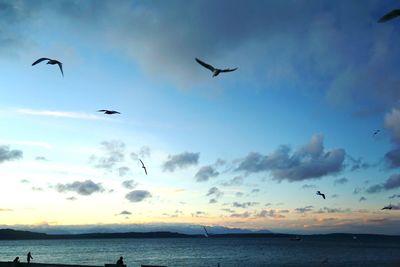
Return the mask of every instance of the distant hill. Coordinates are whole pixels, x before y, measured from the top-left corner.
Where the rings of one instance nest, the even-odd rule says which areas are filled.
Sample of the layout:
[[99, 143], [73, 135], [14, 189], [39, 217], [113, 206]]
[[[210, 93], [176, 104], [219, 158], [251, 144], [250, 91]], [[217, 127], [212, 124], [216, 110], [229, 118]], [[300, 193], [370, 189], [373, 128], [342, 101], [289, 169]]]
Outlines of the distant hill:
[[[0, 240], [16, 240], [49, 239], [101, 239], [124, 238], [205, 238], [205, 235], [191, 235], [165, 231], [149, 232], [135, 232], [113, 233], [97, 233], [75, 234], [50, 234], [27, 231], [22, 231], [10, 229], [0, 229]], [[400, 236], [375, 235], [373, 234], [347, 234], [338, 233], [334, 234], [308, 235], [300, 235], [300, 236], [304, 241], [317, 239], [320, 240], [333, 240], [331, 239], [340, 240], [354, 240], [355, 235], [359, 241], [363, 241], [376, 240], [377, 236], [381, 240], [385, 239], [390, 240], [400, 241]], [[263, 233], [256, 233], [240, 233], [210, 234], [208, 238], [287, 238], [289, 239], [299, 235], [287, 234]]]

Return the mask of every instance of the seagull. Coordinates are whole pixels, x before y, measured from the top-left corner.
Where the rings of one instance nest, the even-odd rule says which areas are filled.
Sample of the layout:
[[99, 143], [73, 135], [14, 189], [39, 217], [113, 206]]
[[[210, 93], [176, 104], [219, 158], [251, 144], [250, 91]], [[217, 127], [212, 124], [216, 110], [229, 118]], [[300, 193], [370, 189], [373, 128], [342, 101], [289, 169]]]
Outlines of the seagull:
[[381, 23], [386, 22], [395, 18], [399, 16], [400, 16], [400, 9], [395, 9], [381, 17], [378, 21], [378, 23]]
[[391, 210], [393, 208], [390, 204], [389, 206], [386, 206], [381, 209], [382, 210]]
[[204, 62], [197, 58], [194, 59], [199, 63], [199, 64], [213, 72], [213, 77], [219, 76], [218, 75], [222, 72], [231, 72], [236, 70], [239, 68], [229, 69], [219, 69], [215, 68], [212, 66]]
[[120, 112], [112, 110], [99, 110], [96, 112], [105, 112], [103, 113], [109, 115], [116, 114], [122, 114]]
[[326, 199], [325, 194], [324, 194], [319, 191], [318, 190], [316, 194], [321, 196], [325, 199]]
[[147, 175], [147, 171], [145, 166], [141, 159], [139, 159], [142, 165], [142, 167], [144, 170], [146, 175]]
[[205, 233], [205, 237], [209, 237], [209, 235], [205, 226], [203, 226]]
[[373, 133], [373, 136], [375, 136], [381, 131], [379, 129], [377, 130]]
[[62, 63], [60, 61], [52, 59], [46, 58], [41, 58], [37, 60], [31, 65], [33, 66], [43, 61], [47, 60], [49, 61], [45, 64], [49, 64], [53, 65], [57, 64], [59, 67], [61, 71], [62, 75], [63, 76], [64, 76], [63, 72]]

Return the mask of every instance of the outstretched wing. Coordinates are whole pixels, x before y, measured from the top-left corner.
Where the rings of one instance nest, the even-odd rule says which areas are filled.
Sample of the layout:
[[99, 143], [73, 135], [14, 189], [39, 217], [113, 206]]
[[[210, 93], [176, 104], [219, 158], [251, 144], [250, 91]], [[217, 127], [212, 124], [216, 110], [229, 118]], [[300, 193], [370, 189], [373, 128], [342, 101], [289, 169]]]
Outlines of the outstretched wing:
[[321, 194], [321, 196], [325, 199], [326, 199], [325, 194]]
[[213, 72], [215, 71], [215, 68], [212, 66], [202, 61], [197, 58], [194, 59], [199, 63], [199, 64]]
[[96, 112], [107, 112], [109, 110], [105, 110], [101, 109], [103, 110], [99, 110]]
[[393, 19], [399, 16], [400, 16], [400, 9], [395, 9], [381, 17], [378, 21], [380, 23], [382, 23]]
[[235, 68], [233, 69], [224, 69], [220, 71], [222, 72], [231, 72], [236, 70], [239, 68]]
[[63, 72], [62, 63], [61, 62], [57, 62], [58, 65], [61, 71], [62, 75], [63, 76], [64, 76]]
[[116, 111], [110, 111], [114, 114], [122, 114], [120, 112]]
[[37, 60], [33, 63], [32, 62], [32, 66], [33, 66], [45, 60], [52, 60], [48, 58], [41, 58]]

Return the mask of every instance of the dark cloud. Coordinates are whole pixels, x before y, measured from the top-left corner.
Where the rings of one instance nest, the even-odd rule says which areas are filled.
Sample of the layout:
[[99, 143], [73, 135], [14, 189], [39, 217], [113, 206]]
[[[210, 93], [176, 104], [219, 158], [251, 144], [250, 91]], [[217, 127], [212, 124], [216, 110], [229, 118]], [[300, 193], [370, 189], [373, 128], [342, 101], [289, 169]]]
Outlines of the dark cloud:
[[[392, 141], [396, 144], [400, 144], [400, 109], [398, 108], [393, 108], [390, 112], [385, 115], [384, 122], [385, 126], [388, 130], [391, 135]], [[396, 148], [393, 153], [392, 156], [399, 155], [399, 148]], [[398, 159], [398, 157], [396, 162], [399, 164], [396, 166], [400, 166]]]
[[233, 213], [236, 211], [228, 208], [223, 208], [221, 210], [229, 213]]
[[77, 198], [73, 196], [71, 197], [66, 198], [66, 200], [73, 201], [77, 200]]
[[104, 141], [101, 143], [102, 149], [104, 152], [105, 156], [101, 157], [93, 156], [92, 155], [90, 161], [94, 162], [96, 168], [102, 168], [111, 171], [114, 166], [118, 163], [120, 163], [124, 161], [125, 145], [122, 141], [117, 140], [113, 140], [111, 141]]
[[334, 185], [340, 185], [344, 184], [348, 182], [348, 179], [344, 177], [343, 178], [337, 179], [334, 180]]
[[363, 196], [361, 198], [360, 196], [359, 202], [365, 201], [368, 199]]
[[132, 213], [128, 211], [124, 210], [122, 211], [117, 215], [132, 215]]
[[242, 213], [234, 213], [230, 215], [230, 217], [237, 218], [249, 218], [251, 215], [251, 213], [247, 211], [246, 211]]
[[122, 186], [128, 189], [134, 189], [138, 184], [137, 182], [131, 179], [132, 180], [126, 180], [121, 183]]
[[291, 149], [285, 145], [281, 145], [276, 151], [269, 155], [264, 156], [258, 153], [250, 153], [246, 158], [242, 159], [236, 171], [244, 171], [248, 173], [257, 173], [259, 172], [270, 171], [274, 179], [279, 181], [286, 180], [290, 182], [321, 178], [326, 175], [339, 173], [344, 168], [345, 151], [342, 149], [333, 149], [329, 151], [324, 151], [323, 140], [323, 135], [314, 135], [309, 143], [304, 146], [290, 155]]
[[260, 191], [260, 189], [256, 188], [255, 188], [251, 190], [251, 193], [259, 193]]
[[241, 197], [245, 194], [242, 192], [236, 192], [235, 195], [237, 197]]
[[217, 199], [213, 198], [209, 200], [210, 205], [211, 204], [214, 204], [218, 202]]
[[[0, 146], [0, 163], [7, 162], [5, 161], [10, 161], [20, 159], [23, 157], [23, 152], [20, 150], [10, 150], [9, 146], [1, 145]], [[1, 37], [1, 33], [0, 35]]]
[[21, 181], [20, 179], [20, 183], [30, 183], [30, 181], [26, 179], [22, 179]]
[[361, 157], [357, 159], [347, 154], [347, 158], [349, 159], [350, 163], [350, 171], [354, 171], [362, 169], [367, 169], [371, 167], [371, 165], [363, 160]]
[[275, 210], [264, 210], [260, 211], [261, 212], [255, 214], [255, 217], [262, 218], [270, 217], [273, 218], [285, 218], [285, 216], [280, 214]]
[[316, 185], [312, 184], [305, 184], [301, 187], [304, 189], [312, 189], [316, 188]]
[[207, 214], [203, 211], [196, 211], [195, 213], [191, 213], [191, 216], [194, 217], [203, 217]]
[[243, 177], [239, 176], [237, 176], [228, 181], [222, 183], [221, 185], [224, 186], [228, 187], [229, 186], [238, 186], [242, 184], [243, 184]]
[[72, 183], [60, 184], [60, 183], [55, 186], [56, 190], [61, 193], [70, 192], [70, 191], [75, 192], [80, 195], [86, 195], [84, 196], [90, 195], [97, 192], [102, 192], [105, 190], [104, 189], [100, 183], [94, 183], [94, 182], [90, 180], [85, 180], [87, 181], [79, 182], [81, 181], [76, 181]]
[[193, 165], [197, 165], [198, 163], [199, 156], [200, 154], [198, 153], [184, 152], [183, 153], [175, 155], [170, 155], [169, 154], [168, 159], [163, 165], [163, 170], [172, 172], [176, 170], [175, 169], [179, 168], [181, 169], [186, 168]]
[[119, 176], [122, 177], [123, 177], [129, 174], [130, 172], [130, 168], [129, 168], [125, 166], [121, 167], [119, 167], [118, 170]]
[[389, 196], [389, 200], [390, 199], [400, 198], [400, 195], [399, 194], [395, 194], [391, 196]]
[[368, 194], [378, 193], [382, 191], [386, 191], [396, 189], [400, 187], [400, 174], [393, 174], [395, 175], [391, 175], [384, 183], [380, 184], [373, 185], [367, 188], [366, 191]]
[[125, 198], [131, 202], [140, 202], [146, 199], [152, 197], [152, 196], [150, 192], [146, 190], [136, 190], [132, 191], [127, 194], [126, 194]]
[[314, 207], [310, 205], [311, 206], [307, 206], [302, 208], [296, 208], [295, 211], [299, 213], [304, 213], [308, 212], [313, 211], [313, 209]]
[[348, 213], [352, 211], [348, 208], [344, 209], [340, 208], [333, 208], [325, 207], [321, 209], [320, 209], [314, 213]]
[[240, 208], [246, 208], [258, 205], [260, 203], [258, 202], [245, 202], [241, 203], [237, 202], [233, 202], [232, 205], [233, 207]]
[[201, 167], [197, 173], [196, 172], [195, 178], [197, 182], [203, 182], [207, 181], [211, 178], [213, 177], [217, 177], [219, 174], [219, 172], [215, 170], [216, 169], [212, 166], [205, 166]]
[[221, 191], [216, 187], [211, 187], [213, 188], [210, 188], [206, 195], [207, 196], [211, 196], [215, 198], [219, 198], [223, 196], [223, 192]]
[[400, 167], [400, 148], [393, 148], [393, 149], [386, 153], [384, 157], [384, 159], [388, 167], [392, 169]]
[[360, 193], [361, 191], [362, 193], [363, 188], [357, 187], [353, 190], [353, 194], [355, 194], [355, 195]]

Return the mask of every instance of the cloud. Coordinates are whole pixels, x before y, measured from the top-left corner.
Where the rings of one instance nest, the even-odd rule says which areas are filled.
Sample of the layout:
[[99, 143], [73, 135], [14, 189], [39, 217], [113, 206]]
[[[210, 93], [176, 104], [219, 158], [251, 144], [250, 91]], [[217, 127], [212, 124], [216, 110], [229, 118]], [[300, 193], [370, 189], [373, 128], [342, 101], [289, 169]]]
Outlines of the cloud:
[[363, 196], [361, 198], [360, 196], [359, 202], [365, 201], [368, 199]]
[[135, 190], [133, 191], [132, 191], [127, 194], [126, 194], [125, 198], [131, 202], [135, 202], [134, 203], [143, 201], [144, 200], [147, 198], [151, 198], [152, 196], [150, 192], [146, 190]]
[[14, 211], [12, 209], [2, 208], [0, 208], [0, 212], [7, 212]]
[[399, 194], [395, 194], [391, 196], [389, 196], [389, 200], [390, 199], [400, 198], [400, 195]]
[[77, 198], [73, 196], [71, 197], [66, 198], [66, 200], [73, 201], [77, 200]]
[[198, 163], [199, 156], [200, 154], [198, 153], [184, 152], [183, 153], [175, 155], [170, 155], [169, 154], [168, 159], [163, 165], [163, 171], [168, 171], [172, 172], [176, 170], [175, 169], [179, 168], [181, 169], [186, 168], [193, 165], [197, 165]]
[[87, 196], [92, 194], [95, 193], [103, 192], [105, 190], [100, 183], [94, 183], [94, 182], [90, 180], [85, 180], [87, 181], [79, 182], [81, 181], [76, 181], [72, 183], [61, 184], [61, 183], [57, 184], [55, 187], [56, 190], [61, 193], [70, 192], [75, 192], [80, 195], [84, 195]]
[[255, 188], [251, 190], [251, 193], [259, 193], [260, 191], [260, 189], [256, 188]]
[[304, 189], [312, 189], [316, 188], [316, 185], [312, 184], [305, 184], [301, 187]]
[[191, 213], [192, 218], [193, 217], [204, 217], [206, 214], [206, 212], [202, 211], [197, 211], [193, 213]]
[[299, 213], [304, 213], [312, 211], [314, 207], [310, 205], [302, 208], [296, 208], [295, 211]]
[[260, 203], [258, 202], [245, 202], [241, 203], [237, 202], [233, 202], [232, 206], [238, 208], [246, 208], [258, 205]]
[[219, 198], [223, 196], [223, 192], [221, 191], [216, 187], [211, 187], [213, 188], [210, 188], [206, 195], [207, 196], [212, 196], [216, 198]]
[[387, 165], [390, 169], [392, 169], [400, 167], [400, 148], [393, 148], [393, 149], [386, 153], [384, 157], [384, 159]]
[[128, 189], [134, 189], [138, 184], [137, 182], [132, 179], [130, 180], [126, 180], [121, 183], [122, 186]]
[[382, 192], [380, 191], [386, 191], [396, 189], [400, 187], [400, 174], [393, 174], [395, 175], [391, 175], [384, 183], [380, 184], [373, 185], [366, 189], [366, 192], [370, 194]]
[[118, 163], [124, 162], [125, 144], [121, 141], [117, 140], [113, 140], [111, 141], [105, 141], [101, 142], [101, 145], [103, 150], [105, 154], [105, 156], [101, 157], [92, 156], [91, 161], [95, 163], [95, 167], [98, 168], [102, 168], [111, 171], [114, 166]]
[[143, 146], [136, 152], [132, 152], [130, 155], [133, 160], [137, 160], [142, 159], [149, 157], [150, 157], [151, 153], [151, 151], [149, 147], [147, 146]]
[[118, 172], [120, 177], [123, 177], [129, 174], [130, 172], [130, 168], [129, 168], [125, 166], [118, 168]]
[[333, 198], [338, 198], [340, 196], [338, 194], [334, 194], [330, 197]]
[[213, 177], [217, 177], [219, 174], [219, 172], [215, 170], [216, 169], [212, 166], [202, 166], [195, 175], [195, 178], [197, 182], [203, 182], [207, 181], [211, 178]]
[[23, 157], [23, 152], [20, 150], [10, 150], [10, 148], [9, 147], [4, 145], [0, 145], [0, 163], [6, 162], [7, 161], [11, 161], [15, 160], [20, 159]]
[[45, 158], [47, 157], [42, 156], [39, 156], [35, 157], [35, 160], [40, 161], [49, 161]]
[[400, 109], [396, 108], [393, 108], [390, 113], [385, 114], [384, 120], [384, 124], [385, 126], [389, 131], [391, 135], [392, 139], [393, 142], [399, 144], [400, 144]]
[[43, 190], [43, 188], [41, 187], [32, 187], [32, 189], [31, 187], [32, 191], [38, 192], [42, 192]]
[[353, 190], [353, 194], [355, 194], [355, 195], [360, 193], [363, 189], [364, 188], [357, 187]]
[[327, 175], [339, 173], [344, 168], [345, 151], [342, 149], [333, 149], [329, 151], [324, 150], [322, 135], [314, 135], [309, 143], [304, 146], [290, 155], [290, 149], [287, 145], [282, 145], [275, 151], [269, 155], [264, 156], [258, 153], [251, 153], [240, 162], [236, 171], [244, 171], [248, 173], [254, 173], [270, 171], [274, 179], [279, 181], [286, 180], [290, 182], [306, 180], [307, 179], [317, 179]]
[[351, 163], [351, 166], [350, 171], [354, 171], [362, 169], [367, 169], [371, 167], [371, 165], [363, 160], [362, 158], [357, 158], [359, 159], [354, 158], [347, 154], [347, 157]]
[[21, 114], [38, 116], [42, 116], [60, 118], [70, 118], [74, 119], [91, 120], [109, 120], [105, 118], [100, 116], [88, 113], [78, 112], [58, 111], [43, 110], [23, 109], [18, 109], [17, 112]]
[[21, 181], [20, 179], [20, 183], [30, 183], [30, 181], [26, 179], [22, 179]]
[[348, 179], [344, 177], [343, 178], [337, 179], [334, 180], [334, 185], [337, 186], [335, 185], [340, 185], [344, 184], [348, 182]]
[[348, 213], [352, 211], [348, 208], [347, 209], [337, 208], [333, 208], [325, 207], [321, 209], [320, 209], [314, 213]]
[[280, 214], [275, 210], [263, 210], [258, 213], [254, 215], [256, 216], [254, 217], [263, 218], [269, 217], [276, 218], [285, 218], [285, 216]]
[[238, 186], [242, 184], [243, 184], [243, 177], [239, 176], [235, 176], [235, 177], [228, 181], [222, 183], [221, 185], [226, 187], [233, 186]]
[[236, 192], [235, 195], [237, 197], [241, 197], [245, 194], [242, 192]]
[[217, 199], [213, 198], [209, 200], [209, 204], [214, 204], [218, 202]]
[[122, 211], [118, 214], [116, 215], [132, 215], [132, 213], [128, 211], [124, 210]]
[[230, 215], [230, 217], [237, 218], [249, 218], [251, 215], [251, 213], [247, 211], [246, 211], [242, 213], [234, 213]]

